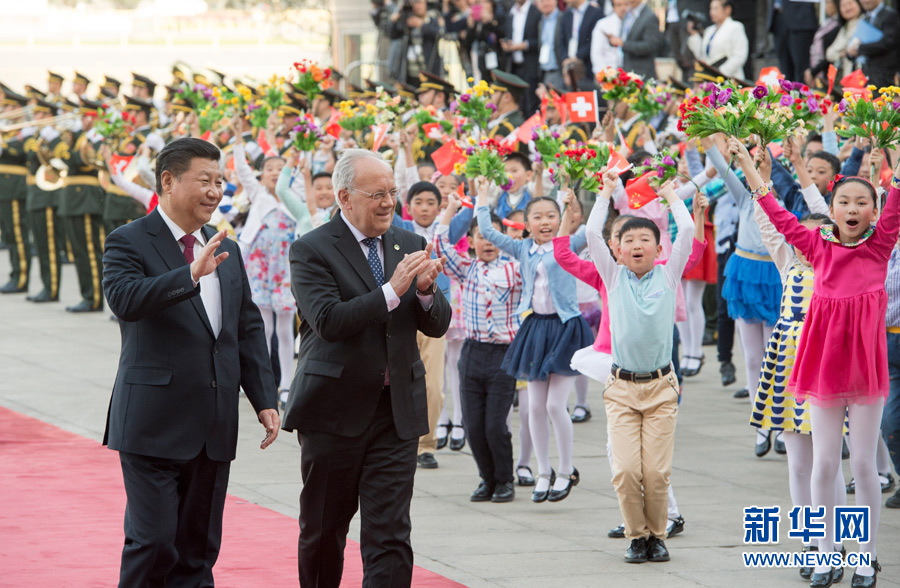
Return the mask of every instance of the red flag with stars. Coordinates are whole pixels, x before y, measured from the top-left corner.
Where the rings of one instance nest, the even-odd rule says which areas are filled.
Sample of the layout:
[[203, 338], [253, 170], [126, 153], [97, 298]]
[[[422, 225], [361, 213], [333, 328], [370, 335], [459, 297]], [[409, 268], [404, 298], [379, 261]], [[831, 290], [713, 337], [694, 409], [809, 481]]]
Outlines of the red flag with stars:
[[640, 208], [658, 198], [658, 194], [649, 186], [648, 180], [650, 171], [637, 178], [630, 179], [626, 185], [626, 192], [629, 208], [636, 209]]
[[459, 147], [455, 141], [448, 141], [431, 154], [432, 160], [435, 165], [436, 170], [443, 175], [448, 175], [453, 174], [455, 163], [463, 163], [468, 159], [461, 147]]

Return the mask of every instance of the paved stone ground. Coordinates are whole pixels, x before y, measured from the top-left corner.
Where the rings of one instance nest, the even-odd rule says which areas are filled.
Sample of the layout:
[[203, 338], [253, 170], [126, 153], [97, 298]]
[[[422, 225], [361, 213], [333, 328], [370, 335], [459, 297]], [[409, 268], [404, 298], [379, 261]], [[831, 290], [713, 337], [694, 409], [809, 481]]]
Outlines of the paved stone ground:
[[[672, 481], [686, 525], [684, 534], [667, 541], [673, 561], [663, 564], [628, 565], [622, 562], [626, 541], [607, 538], [606, 531], [621, 521], [607, 463], [605, 422], [599, 385], [592, 385], [589, 395], [594, 419], [575, 426], [575, 462], [582, 476], [580, 485], [561, 503], [532, 504], [529, 492], [522, 492], [509, 504], [469, 503], [468, 496], [478, 483], [476, 467], [469, 452], [438, 451], [439, 469], [418, 472], [412, 506], [413, 544], [417, 564], [471, 587], [625, 586], [788, 587], [804, 585], [794, 569], [750, 570], [742, 565], [742, 508], [751, 505], [780, 505], [785, 512], [791, 508], [785, 457], [772, 453], [760, 460], [753, 455], [754, 432], [748, 425], [749, 401], [732, 399], [734, 388], [724, 391], [719, 384], [714, 348], [706, 347], [707, 363], [701, 375], [686, 382], [679, 418]], [[0, 404], [99, 441], [102, 436], [119, 347], [118, 329], [107, 312], [73, 316], [63, 310], [78, 299], [74, 268], [68, 264], [63, 271], [62, 303], [35, 305], [24, 301], [24, 295], [0, 296]], [[262, 433], [249, 404], [244, 402], [237, 459], [232, 468], [229, 492], [295, 518], [298, 512], [300, 450], [295, 439], [285, 433], [264, 454], [257, 449]], [[882, 571], [879, 586], [900, 586], [900, 511], [884, 509], [879, 534]], [[788, 524], [782, 520], [780, 544], [760, 551], [795, 551], [799, 546], [787, 537]], [[0, 276], [8, 275], [8, 256], [0, 253]], [[359, 539], [358, 518], [351, 527], [350, 537]], [[850, 478], [849, 463], [844, 462], [845, 475]], [[849, 574], [842, 584], [849, 587]]]

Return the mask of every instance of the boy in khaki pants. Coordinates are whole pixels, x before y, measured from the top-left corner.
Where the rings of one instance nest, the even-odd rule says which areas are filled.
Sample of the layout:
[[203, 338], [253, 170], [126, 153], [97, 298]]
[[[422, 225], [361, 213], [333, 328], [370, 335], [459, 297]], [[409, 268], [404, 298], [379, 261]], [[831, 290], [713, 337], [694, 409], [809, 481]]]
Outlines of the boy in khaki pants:
[[618, 266], [602, 236], [610, 199], [616, 189], [622, 190], [617, 174], [608, 172], [604, 175], [604, 185], [586, 225], [589, 251], [607, 289], [611, 323], [613, 366], [604, 395], [612, 455], [613, 482], [625, 524], [625, 533], [632, 543], [625, 556], [625, 562], [669, 561], [669, 554], [664, 543], [667, 520], [667, 496], [673, 451], [678, 397], [678, 383], [671, 366], [676, 291], [689, 256], [694, 224], [684, 204], [668, 183], [659, 192], [669, 202], [678, 230], [669, 261], [664, 265], [656, 265], [661, 250], [659, 228], [647, 218], [632, 218], [625, 222], [619, 233]]

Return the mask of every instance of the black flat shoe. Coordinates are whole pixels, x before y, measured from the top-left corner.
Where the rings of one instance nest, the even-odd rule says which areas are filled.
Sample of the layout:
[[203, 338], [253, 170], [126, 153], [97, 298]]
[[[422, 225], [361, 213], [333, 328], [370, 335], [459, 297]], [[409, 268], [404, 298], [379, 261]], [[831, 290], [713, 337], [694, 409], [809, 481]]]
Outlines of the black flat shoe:
[[850, 482], [846, 485], [846, 492], [848, 495], [855, 494], [855, 478], [851, 478]]
[[607, 534], [609, 538], [625, 538], [625, 528], [624, 524], [623, 524], [609, 530]]
[[829, 588], [834, 582], [834, 567], [827, 572], [823, 573], [812, 573], [810, 577], [810, 588]]
[[786, 454], [786, 448], [784, 443], [780, 436], [777, 436], [774, 442], [773, 446], [774, 450], [777, 454], [784, 455]]
[[676, 520], [671, 521], [672, 525], [670, 529], [667, 530], [667, 538], [673, 537], [683, 532], [684, 528], [684, 519], [680, 516], [675, 519]]
[[881, 567], [877, 560], [872, 561], [872, 566], [876, 572], [871, 576], [861, 576], [855, 573], [853, 575], [851, 579], [851, 588], [874, 588], [877, 584], [877, 574], [881, 571]]
[[886, 501], [885, 506], [888, 508], [896, 509], [900, 508], [900, 490], [896, 490], [898, 491], [893, 495]]
[[75, 305], [66, 307], [65, 311], [72, 313], [78, 313], [97, 312], [102, 311], [102, 306], [95, 306], [91, 303], [83, 300], [79, 303]]
[[647, 547], [647, 541], [643, 538], [632, 539], [631, 544], [623, 560], [628, 563], [642, 563], [646, 562], [648, 558]]
[[[591, 419], [592, 415], [588, 407], [579, 405], [576, 405], [571, 416], [571, 421], [574, 423], [580, 423], [585, 422]], [[576, 415], [575, 411], [580, 408], [583, 410], [584, 414], [582, 415]]]
[[[844, 567], [833, 568], [833, 583], [836, 584], [842, 580], [844, 576]], [[842, 547], [840, 551], [842, 559], [846, 560], [846, 548]]]
[[540, 503], [548, 500], [549, 495], [556, 478], [555, 473], [551, 468], [551, 474], [548, 475], [544, 474], [539, 474], [538, 479], [544, 478], [545, 479], [549, 479], [549, 485], [547, 490], [543, 491], [534, 491], [532, 494], [532, 501], [536, 503]]
[[568, 476], [567, 484], [565, 488], [561, 490], [555, 490], [551, 489], [548, 499], [551, 502], [556, 502], [564, 500], [569, 495], [571, 488], [579, 483], [580, 479], [580, 475], [577, 468], [573, 468], [573, 473]]
[[736, 382], [736, 369], [733, 363], [729, 362], [725, 362], [720, 365], [720, 371], [722, 386], [727, 387]]
[[486, 480], [482, 480], [477, 488], [470, 496], [470, 502], [486, 502], [491, 501], [494, 493], [495, 487], [487, 482]]
[[764, 443], [757, 443], [755, 449], [755, 454], [758, 458], [762, 458], [770, 451], [772, 446], [771, 437], [771, 433], [767, 433], [766, 439]]
[[687, 377], [693, 377], [699, 374], [705, 362], [705, 357], [700, 357], [684, 356], [684, 359], [690, 359], [700, 361], [696, 368], [690, 368], [688, 369], [682, 368], [681, 371], [682, 376]]
[[[810, 579], [813, 573], [814, 569], [813, 567], [799, 567], [799, 574], [803, 579], [808, 580]], [[808, 552], [818, 552], [818, 548], [814, 546], [807, 546], [809, 547], [804, 547], [802, 551], [805, 553]]]
[[881, 483], [881, 489], [882, 493], [888, 493], [894, 489], [895, 485], [895, 480], [890, 472], [886, 474], [879, 474], [879, 476], [884, 476], [888, 481], [885, 483]]
[[[445, 424], [437, 424], [436, 445], [436, 449], [440, 450], [447, 446], [449, 437], [449, 434], [452, 427], [452, 423]], [[444, 429], [444, 435], [440, 435], [441, 429]]]
[[647, 541], [647, 556], [649, 561], [654, 562], [666, 562], [670, 561], [670, 555], [663, 541], [655, 537], [650, 537]]
[[504, 503], [513, 501], [515, 496], [515, 490], [512, 482], [507, 482], [505, 483], [497, 484], [490, 500], [495, 503]]
[[434, 469], [438, 468], [438, 463], [434, 457], [433, 453], [423, 453], [417, 457], [417, 467], [424, 469]]
[[[456, 439], [451, 436], [449, 440], [449, 448], [454, 451], [459, 451], [465, 446], [466, 442], [465, 436], [459, 439]], [[462, 425], [461, 424], [457, 425], [453, 425], [453, 429], [457, 429], [464, 430]]]
[[742, 388], [734, 393], [733, 398], [748, 398], [749, 396], [749, 392], [747, 388]]
[[[522, 487], [535, 486], [535, 481], [531, 468], [528, 466], [518, 466], [516, 469], [517, 481], [517, 485]], [[523, 474], [520, 470], [527, 470], [527, 474]]]

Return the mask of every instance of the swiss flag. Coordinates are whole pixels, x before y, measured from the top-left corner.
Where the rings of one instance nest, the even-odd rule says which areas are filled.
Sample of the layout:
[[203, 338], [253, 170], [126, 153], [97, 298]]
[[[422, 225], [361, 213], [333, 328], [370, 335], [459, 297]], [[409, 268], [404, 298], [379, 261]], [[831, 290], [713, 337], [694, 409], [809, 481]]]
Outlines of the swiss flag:
[[633, 167], [622, 154], [614, 150], [610, 143], [610, 153], [608, 165], [609, 170], [614, 171], [619, 175], [621, 175]]
[[869, 79], [863, 74], [862, 70], [856, 70], [846, 76], [845, 76], [840, 80], [841, 86], [845, 88], [865, 88]]
[[535, 113], [532, 117], [525, 121], [519, 128], [515, 134], [518, 141], [527, 144], [532, 140], [533, 129], [542, 125], [543, 122], [540, 113]]
[[455, 141], [448, 141], [432, 153], [431, 157], [437, 171], [444, 175], [451, 175], [454, 170], [455, 163], [464, 163], [467, 159], [463, 150], [457, 145]]
[[597, 103], [596, 92], [570, 92], [565, 94], [565, 101], [570, 121], [574, 123], [591, 122], [598, 122], [599, 113]]
[[778, 67], [771, 67], [763, 68], [760, 72], [757, 82], [758, 86], [762, 85], [763, 86], [775, 87], [779, 85], [779, 80], [785, 79], [785, 77]]
[[121, 174], [125, 169], [132, 161], [134, 159], [134, 155], [125, 156], [117, 154], [113, 154], [111, 158], [111, 162], [114, 174]]
[[648, 179], [650, 172], [648, 172], [638, 178], [630, 179], [626, 186], [626, 193], [628, 200], [628, 206], [633, 209], [638, 209], [651, 202], [658, 197], [655, 191], [649, 186]]
[[442, 127], [441, 127], [440, 123], [427, 123], [422, 126], [423, 131], [425, 132], [426, 138], [439, 141], [443, 141], [445, 139]]

